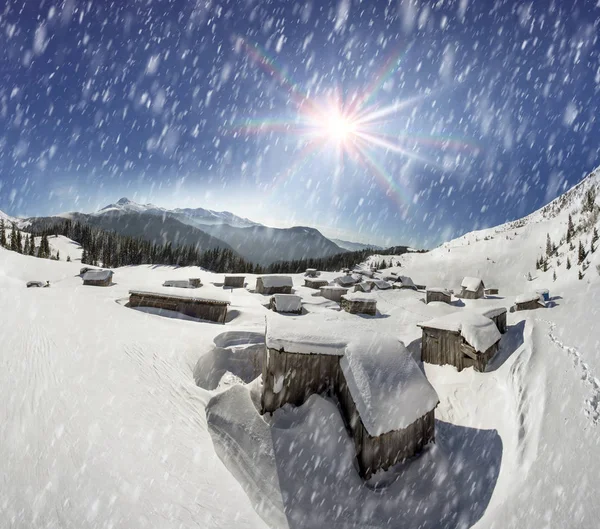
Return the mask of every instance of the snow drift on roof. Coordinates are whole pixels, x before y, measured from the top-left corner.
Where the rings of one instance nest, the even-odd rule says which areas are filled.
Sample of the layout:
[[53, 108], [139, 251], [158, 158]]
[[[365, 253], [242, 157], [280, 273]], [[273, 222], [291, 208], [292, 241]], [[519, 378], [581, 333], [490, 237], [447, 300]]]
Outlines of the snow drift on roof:
[[[188, 299], [191, 301], [200, 301], [224, 303], [230, 303], [231, 295], [229, 291], [213, 287], [207, 285], [200, 289], [177, 289], [176, 291], [171, 287], [156, 286], [151, 290], [129, 290], [130, 294], [134, 293], [144, 295], [152, 295], [180, 299]], [[201, 294], [197, 293], [201, 290]]]
[[292, 278], [289, 276], [278, 276], [272, 275], [274, 276], [261, 276], [257, 279], [261, 279], [262, 283], [263, 283], [264, 287], [268, 288], [275, 287], [284, 287], [288, 286], [292, 288], [293, 284]]
[[296, 312], [301, 310], [302, 306], [302, 299], [300, 296], [293, 294], [273, 294], [276, 310], [282, 312]]
[[483, 284], [482, 279], [474, 277], [465, 277], [461, 283], [461, 287], [471, 292], [476, 292]]
[[501, 335], [493, 321], [489, 318], [478, 313], [467, 310], [460, 310], [448, 315], [433, 319], [418, 325], [422, 327], [444, 330], [455, 332], [459, 332], [466, 341], [478, 352], [484, 352], [501, 339]]
[[413, 281], [410, 277], [406, 276], [399, 276], [398, 278], [398, 282], [399, 282], [404, 286], [409, 286], [414, 287], [415, 285]]
[[352, 292], [343, 295], [341, 299], [345, 299], [349, 301], [362, 302], [373, 302], [377, 300], [371, 295], [361, 292]]
[[427, 290], [427, 292], [431, 292], [444, 294], [450, 296], [451, 294], [448, 290], [442, 287], [429, 287], [425, 290]]

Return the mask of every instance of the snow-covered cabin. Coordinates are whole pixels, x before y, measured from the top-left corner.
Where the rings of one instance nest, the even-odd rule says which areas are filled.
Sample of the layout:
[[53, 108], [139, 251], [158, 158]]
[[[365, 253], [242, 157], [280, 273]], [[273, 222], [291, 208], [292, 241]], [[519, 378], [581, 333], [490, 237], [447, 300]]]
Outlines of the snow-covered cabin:
[[434, 411], [439, 401], [437, 394], [400, 340], [393, 336], [380, 333], [367, 333], [360, 329], [349, 330], [347, 325], [334, 324], [315, 317], [291, 322], [288, 318], [272, 317], [267, 322], [265, 355], [263, 361], [261, 413], [272, 413], [286, 404], [301, 406], [310, 395], [317, 393], [335, 394], [339, 403], [340, 411], [353, 436], [360, 475], [367, 479], [374, 473], [418, 454], [426, 445], [434, 440]]
[[276, 294], [271, 297], [269, 308], [272, 310], [279, 313], [290, 313], [301, 314], [302, 310], [302, 299], [300, 296], [293, 294]]
[[224, 278], [224, 287], [229, 288], [243, 288], [245, 284], [245, 276], [237, 275], [226, 275]]
[[546, 305], [543, 297], [544, 296], [536, 292], [531, 293], [527, 293], [519, 295], [515, 300], [515, 310], [517, 311], [538, 309], [539, 308], [544, 308]]
[[112, 270], [92, 269], [87, 271], [82, 275], [83, 283], [84, 285], [97, 286], [109, 286], [113, 284], [112, 279], [114, 274]]
[[312, 278], [307, 278], [303, 281], [305, 281], [305, 287], [313, 289], [319, 289], [324, 286], [326, 286], [330, 283], [328, 281], [324, 279]]
[[164, 290], [159, 290], [152, 292], [133, 290], [129, 292], [130, 296], [127, 307], [145, 307], [157, 309], [160, 311], [170, 311], [175, 312], [199, 319], [211, 321], [219, 323], [225, 323], [229, 302], [223, 290], [216, 290], [212, 292], [207, 291], [205, 295], [200, 296], [192, 292], [188, 293], [184, 291], [176, 294], [169, 292], [170, 288], [164, 288]]
[[365, 314], [374, 316], [377, 314], [376, 303], [376, 299], [366, 294], [357, 292], [353, 292], [341, 296], [340, 304], [342, 309], [351, 314]]
[[479, 278], [473, 277], [465, 277], [461, 284], [461, 293], [460, 297], [464, 299], [478, 299], [484, 297], [485, 293], [485, 286], [483, 280]]
[[167, 280], [163, 283], [162, 287], [186, 288], [198, 288], [202, 286], [201, 280], [197, 278], [191, 278], [188, 280]]
[[341, 297], [347, 293], [349, 289], [347, 288], [336, 285], [328, 285], [320, 288], [320, 295], [325, 298], [335, 302], [340, 303], [341, 301]]
[[26, 287], [29, 288], [45, 288], [50, 286], [50, 284], [47, 280], [46, 282], [42, 281], [30, 281], [26, 283]]
[[305, 272], [305, 277], [315, 278], [319, 276], [321, 274], [314, 268], [307, 268]]
[[392, 285], [386, 281], [382, 280], [368, 280], [358, 283], [354, 287], [354, 292], [370, 292], [373, 290], [387, 290], [392, 288]]
[[441, 365], [448, 364], [454, 365], [459, 371], [472, 366], [479, 371], [484, 371], [488, 363], [498, 350], [501, 335], [495, 323], [489, 318], [478, 313], [464, 309], [445, 316], [433, 319], [419, 325], [422, 329], [421, 357], [423, 362]]
[[342, 287], [344, 287], [348, 288], [356, 284], [359, 280], [360, 279], [352, 275], [343, 275], [345, 276], [340, 276], [334, 279], [333, 282]]
[[451, 303], [451, 295], [450, 291], [444, 288], [438, 287], [431, 287], [426, 289], [426, 303], [437, 301], [442, 302], [449, 304]]
[[417, 287], [411, 278], [407, 276], [399, 276], [393, 286], [393, 288], [400, 289], [408, 289], [417, 290]]
[[486, 317], [491, 319], [496, 325], [500, 333], [502, 334], [506, 333], [507, 329], [507, 311], [506, 307], [498, 307], [494, 308], [485, 310], [482, 314]]
[[256, 292], [266, 295], [270, 295], [278, 293], [287, 294], [291, 294], [293, 285], [292, 277], [288, 276], [279, 276], [274, 275], [270, 276], [261, 276], [256, 279]]

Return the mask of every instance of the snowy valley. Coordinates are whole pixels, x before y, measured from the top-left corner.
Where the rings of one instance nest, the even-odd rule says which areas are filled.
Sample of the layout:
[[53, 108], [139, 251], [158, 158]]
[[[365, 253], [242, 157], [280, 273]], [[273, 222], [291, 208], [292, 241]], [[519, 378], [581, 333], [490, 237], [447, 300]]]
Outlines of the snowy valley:
[[[305, 285], [305, 274], [292, 274], [293, 292], [301, 298], [302, 314], [277, 314], [269, 309], [270, 296], [255, 292], [257, 275], [245, 274], [246, 288], [225, 288], [223, 275], [195, 267], [144, 265], [116, 268], [111, 287], [82, 285], [81, 247], [64, 237], [48, 237], [54, 256], [59, 250], [62, 260], [41, 259], [0, 248], [0, 363], [0, 394], [5, 404], [0, 429], [3, 486], [0, 490], [0, 519], [3, 527], [287, 527], [291, 528], [490, 527], [593, 527], [600, 514], [594, 495], [600, 467], [598, 432], [600, 417], [600, 332], [594, 327], [600, 313], [600, 255], [593, 237], [598, 225], [599, 171], [548, 206], [519, 221], [465, 235], [428, 252], [372, 256], [356, 268], [367, 282], [373, 265], [394, 264], [374, 273], [375, 279], [411, 277], [415, 284], [454, 290], [451, 303], [425, 303], [425, 290], [374, 288], [363, 297], [376, 301], [376, 316], [352, 314]], [[346, 339], [385, 336], [400, 339], [437, 394], [434, 440], [418, 455], [364, 481], [359, 474], [354, 443], [334, 398], [313, 393], [302, 406], [285, 405], [273, 414], [260, 415], [261, 373], [265, 347], [265, 320], [287, 337], [304, 329], [326, 336], [330, 329], [345, 329]], [[451, 314], [512, 307], [520, 294], [548, 288], [550, 294], [544, 308], [507, 313], [507, 332], [500, 338], [499, 349], [483, 372], [421, 362], [421, 323]], [[165, 310], [128, 307], [129, 291], [177, 292], [229, 302], [224, 325]], [[486, 288], [499, 291], [480, 299], [457, 298], [463, 277], [483, 278]], [[165, 288], [164, 281], [200, 278], [203, 286], [197, 289]], [[322, 271], [318, 278], [329, 284], [343, 273]], [[50, 288], [24, 288], [32, 280], [50, 281]], [[383, 399], [381, 388], [370, 387], [372, 398]], [[580, 260], [579, 241], [586, 253]]]

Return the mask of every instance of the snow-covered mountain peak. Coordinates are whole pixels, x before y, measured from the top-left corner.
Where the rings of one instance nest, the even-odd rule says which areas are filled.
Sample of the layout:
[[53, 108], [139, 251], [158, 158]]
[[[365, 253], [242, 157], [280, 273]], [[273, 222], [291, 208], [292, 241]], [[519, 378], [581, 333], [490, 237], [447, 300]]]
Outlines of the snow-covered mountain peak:
[[108, 213], [142, 213], [163, 214], [167, 212], [165, 209], [150, 203], [146, 204], [139, 204], [125, 197], [123, 197], [113, 204], [109, 204], [92, 215], [100, 215]]

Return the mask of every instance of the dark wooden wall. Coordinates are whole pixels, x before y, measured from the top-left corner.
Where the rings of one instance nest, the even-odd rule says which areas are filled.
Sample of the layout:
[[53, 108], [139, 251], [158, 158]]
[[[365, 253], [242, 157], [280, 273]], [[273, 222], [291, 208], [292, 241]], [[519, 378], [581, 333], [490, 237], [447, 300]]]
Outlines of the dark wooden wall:
[[366, 302], [354, 300], [347, 300], [341, 297], [341, 308], [347, 312], [353, 314], [365, 314], [375, 316], [377, 312], [375, 300]]
[[421, 347], [421, 358], [423, 362], [440, 365], [450, 364], [455, 366], [459, 372], [468, 367], [473, 367], [479, 371], [484, 371], [487, 365], [498, 349], [498, 342], [490, 347], [487, 351], [478, 353], [469, 345], [468, 345], [460, 334], [461, 333], [437, 329], [423, 328]]
[[460, 297], [464, 299], [476, 299], [483, 298], [485, 293], [484, 290], [484, 285], [482, 284], [476, 292], [469, 291], [464, 288], [461, 289], [461, 295]]
[[243, 288], [245, 283], [245, 277], [237, 276], [225, 276], [224, 282], [224, 286], [226, 287], [237, 288]]
[[261, 278], [257, 278], [256, 285], [256, 292], [266, 295], [270, 295], [279, 293], [286, 294], [292, 294], [292, 286], [265, 287]]
[[534, 300], [523, 303], [516, 303], [516, 309], [517, 311], [528, 310], [532, 310], [536, 309], [543, 308], [539, 303], [537, 300]]
[[150, 307], [167, 310], [175, 311], [196, 318], [221, 323], [225, 323], [227, 312], [227, 305], [202, 302], [201, 300], [186, 300], [179, 298], [152, 296], [148, 296], [141, 294], [131, 293], [128, 306], [133, 307]]
[[328, 283], [328, 281], [323, 279], [314, 279], [306, 278], [305, 281], [305, 286], [309, 288], [318, 289], [319, 289], [323, 286], [326, 286]]
[[428, 303], [436, 301], [443, 302], [449, 304], [450, 304], [451, 300], [451, 296], [447, 294], [441, 292], [431, 291], [427, 291], [426, 294], [426, 302]]
[[108, 278], [104, 280], [84, 280], [83, 283], [84, 285], [95, 286], [108, 286], [112, 285], [112, 278]]

